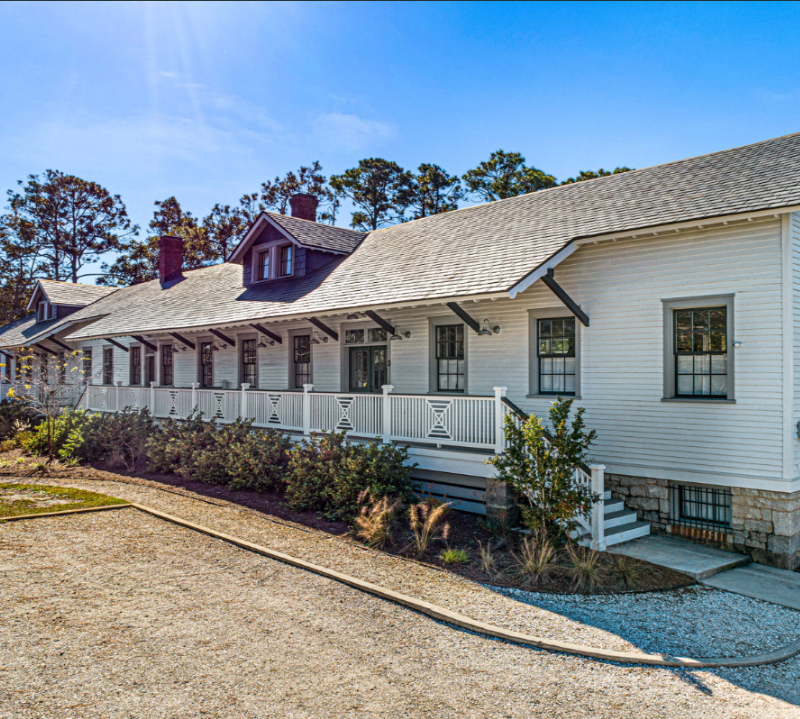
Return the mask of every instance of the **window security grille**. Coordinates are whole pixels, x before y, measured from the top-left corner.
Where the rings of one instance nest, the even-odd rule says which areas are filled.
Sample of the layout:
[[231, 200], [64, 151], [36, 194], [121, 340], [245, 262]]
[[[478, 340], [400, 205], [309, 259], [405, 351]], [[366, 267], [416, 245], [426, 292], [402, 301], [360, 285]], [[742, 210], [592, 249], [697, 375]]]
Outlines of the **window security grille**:
[[718, 531], [731, 528], [732, 522], [732, 494], [730, 489], [676, 484], [670, 486], [670, 519], [672, 523]]

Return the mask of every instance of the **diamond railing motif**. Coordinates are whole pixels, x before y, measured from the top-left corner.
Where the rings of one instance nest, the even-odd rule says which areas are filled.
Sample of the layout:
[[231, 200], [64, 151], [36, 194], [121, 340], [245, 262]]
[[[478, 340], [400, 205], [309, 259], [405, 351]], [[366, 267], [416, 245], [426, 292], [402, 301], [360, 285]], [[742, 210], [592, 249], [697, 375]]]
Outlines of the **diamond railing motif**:
[[335, 398], [339, 408], [339, 417], [336, 426], [335, 431], [350, 431], [354, 429], [350, 416], [350, 412], [354, 399], [353, 397], [341, 397], [337, 396]]
[[449, 426], [450, 422], [450, 409], [452, 405], [452, 401], [448, 400], [435, 400], [427, 399], [428, 408], [433, 412], [433, 422], [427, 434], [428, 437], [439, 439], [453, 439], [451, 431]]

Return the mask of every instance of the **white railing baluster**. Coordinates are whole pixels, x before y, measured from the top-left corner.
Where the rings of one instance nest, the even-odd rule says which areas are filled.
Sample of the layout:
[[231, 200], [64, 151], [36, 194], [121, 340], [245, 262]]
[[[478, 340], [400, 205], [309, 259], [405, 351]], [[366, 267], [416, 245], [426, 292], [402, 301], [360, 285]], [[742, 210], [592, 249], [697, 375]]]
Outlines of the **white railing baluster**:
[[503, 386], [493, 387], [495, 394], [495, 410], [494, 414], [495, 434], [494, 438], [495, 452], [500, 455], [504, 450], [505, 444], [504, 421], [505, 415], [503, 399], [507, 393], [507, 387]]
[[303, 434], [307, 436], [311, 433], [311, 393], [313, 390], [313, 384], [304, 384], [303, 387]]
[[198, 397], [197, 392], [199, 387], [199, 383], [195, 382], [191, 384], [191, 413], [196, 412], [198, 405]]
[[382, 433], [383, 443], [390, 443], [392, 439], [392, 409], [391, 404], [393, 400], [390, 395], [393, 389], [393, 385], [383, 385], [382, 388], [383, 394], [382, 403], [383, 422]]
[[247, 391], [250, 387], [250, 383], [241, 383], [241, 401], [240, 418], [244, 419], [248, 417], [248, 396]]
[[604, 515], [604, 465], [595, 464], [590, 466], [591, 472], [591, 489], [592, 493], [599, 495], [599, 499], [594, 505], [592, 509], [592, 546], [597, 550], [605, 550]]

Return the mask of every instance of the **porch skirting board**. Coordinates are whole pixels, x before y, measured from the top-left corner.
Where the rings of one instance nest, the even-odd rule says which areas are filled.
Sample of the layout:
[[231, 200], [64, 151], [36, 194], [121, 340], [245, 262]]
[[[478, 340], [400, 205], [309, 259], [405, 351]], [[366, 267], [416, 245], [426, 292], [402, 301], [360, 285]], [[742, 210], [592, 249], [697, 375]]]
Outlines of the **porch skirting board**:
[[[638, 520], [649, 522], [654, 532], [682, 536], [696, 542], [746, 554], [756, 562], [792, 570], [800, 568], [800, 492], [786, 493], [733, 487], [727, 488], [731, 493], [731, 527], [714, 529], [687, 526], [675, 521], [671, 515], [670, 486], [682, 483], [662, 479], [607, 473], [605, 477], [606, 486], [611, 492], [613, 498], [623, 500], [627, 507], [637, 512]], [[712, 488], [708, 485], [692, 485]]]

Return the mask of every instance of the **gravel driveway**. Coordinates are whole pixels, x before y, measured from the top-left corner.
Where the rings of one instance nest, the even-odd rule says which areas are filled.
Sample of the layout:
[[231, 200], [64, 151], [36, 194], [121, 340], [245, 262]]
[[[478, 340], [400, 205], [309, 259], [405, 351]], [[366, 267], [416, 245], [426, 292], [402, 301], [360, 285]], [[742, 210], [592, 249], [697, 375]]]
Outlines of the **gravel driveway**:
[[[0, 717], [487, 717], [676, 717], [800, 717], [800, 658], [758, 669], [691, 672], [615, 665], [517, 647], [455, 630], [378, 599], [126, 508], [115, 512], [19, 522], [0, 527], [0, 600], [4, 609], [0, 626]], [[747, 651], [783, 644], [800, 636], [799, 614], [713, 590], [657, 597], [651, 631], [647, 631], [647, 596], [563, 601], [525, 596], [537, 606], [509, 598], [449, 574], [350, 545], [324, 535], [148, 487], [89, 481], [71, 483], [140, 502], [441, 604], [480, 619], [552, 637], [606, 647], [659, 649], [659, 637], [682, 641], [688, 650], [712, 646], [722, 653], [740, 646]], [[629, 614], [634, 630], [618, 631], [612, 616], [619, 621]]]

